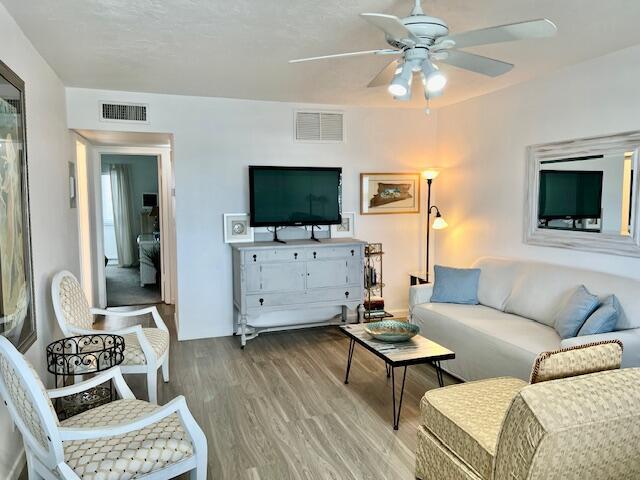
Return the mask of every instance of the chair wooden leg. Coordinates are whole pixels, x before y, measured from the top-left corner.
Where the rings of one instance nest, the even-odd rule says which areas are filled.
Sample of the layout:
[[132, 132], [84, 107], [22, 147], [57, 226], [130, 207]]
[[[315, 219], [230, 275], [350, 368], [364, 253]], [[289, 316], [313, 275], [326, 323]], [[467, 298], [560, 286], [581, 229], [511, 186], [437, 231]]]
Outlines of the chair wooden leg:
[[170, 382], [169, 381], [169, 354], [167, 353], [166, 357], [163, 363], [162, 364], [162, 369], [163, 381], [166, 383]]
[[190, 480], [206, 480], [207, 476], [207, 466], [206, 455], [203, 460], [201, 454], [199, 454], [198, 462], [197, 463], [197, 467], [190, 472]]
[[154, 370], [147, 373], [147, 377], [148, 397], [150, 403], [157, 404], [157, 369], [152, 369]]
[[32, 455], [29, 450], [25, 449], [25, 453], [27, 462], [27, 471], [29, 480], [44, 480], [44, 477], [38, 472], [36, 468], [34, 459]]

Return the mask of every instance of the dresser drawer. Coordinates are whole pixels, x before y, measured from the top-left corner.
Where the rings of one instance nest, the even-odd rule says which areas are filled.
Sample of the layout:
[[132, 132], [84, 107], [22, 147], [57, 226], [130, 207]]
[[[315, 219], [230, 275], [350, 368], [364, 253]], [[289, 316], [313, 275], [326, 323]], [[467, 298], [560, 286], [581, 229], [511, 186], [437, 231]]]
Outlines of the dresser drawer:
[[351, 246], [335, 247], [325, 247], [314, 249], [308, 249], [308, 259], [312, 260], [338, 258], [348, 258], [360, 256], [359, 247], [355, 245]]
[[326, 302], [353, 301], [362, 301], [362, 289], [359, 287], [345, 287], [341, 288], [328, 288], [308, 290], [306, 293], [307, 302], [311, 303], [328, 301]]
[[362, 302], [363, 296], [363, 290], [359, 287], [345, 287], [343, 288], [328, 288], [309, 290], [303, 293], [276, 293], [254, 294], [246, 296], [247, 306], [248, 309], [275, 307], [283, 307], [325, 302], [338, 304], [342, 301], [347, 302]]
[[250, 264], [272, 262], [278, 262], [301, 261], [305, 259], [308, 254], [308, 249], [302, 248], [298, 249], [286, 248], [281, 249], [269, 249], [251, 250], [244, 252], [245, 264], [250, 265]]
[[286, 306], [304, 304], [306, 301], [306, 295], [303, 293], [264, 293], [266, 294], [247, 295], [246, 300], [248, 309], [262, 308]]

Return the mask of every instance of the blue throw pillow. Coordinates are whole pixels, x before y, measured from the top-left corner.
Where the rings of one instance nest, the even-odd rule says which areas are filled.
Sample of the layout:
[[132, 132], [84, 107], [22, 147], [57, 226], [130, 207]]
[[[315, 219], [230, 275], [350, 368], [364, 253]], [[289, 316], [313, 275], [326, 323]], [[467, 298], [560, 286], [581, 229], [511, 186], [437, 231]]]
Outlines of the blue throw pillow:
[[556, 330], [562, 339], [570, 338], [576, 336], [588, 317], [597, 309], [600, 303], [598, 297], [588, 292], [585, 286], [581, 285], [569, 298], [557, 314], [555, 319], [554, 326]]
[[590, 335], [610, 332], [614, 331], [621, 313], [621, 307], [615, 295], [609, 295], [604, 301], [587, 319], [582, 327], [578, 332], [578, 336]]
[[480, 269], [463, 269], [453, 268], [436, 265], [434, 268], [435, 278], [431, 302], [436, 303], [449, 303], [477, 305], [479, 302], [477, 296], [479, 279], [481, 271]]

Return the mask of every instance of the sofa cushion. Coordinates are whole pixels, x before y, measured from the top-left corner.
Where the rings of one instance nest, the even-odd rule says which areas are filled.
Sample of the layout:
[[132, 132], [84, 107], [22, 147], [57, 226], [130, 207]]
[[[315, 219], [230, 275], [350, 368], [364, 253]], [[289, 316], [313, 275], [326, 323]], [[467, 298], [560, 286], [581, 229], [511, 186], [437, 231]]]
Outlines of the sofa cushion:
[[607, 295], [615, 294], [619, 300], [621, 305], [620, 317], [616, 326], [616, 330], [622, 330], [631, 328], [640, 327], [640, 297], [637, 293], [640, 289], [640, 284], [638, 280], [610, 274], [558, 265], [520, 260], [511, 260], [518, 266], [518, 272], [505, 307], [506, 312], [526, 317], [553, 327], [555, 316], [562, 304], [573, 292], [576, 286], [582, 284], [586, 286], [591, 293], [599, 296], [603, 300]]
[[434, 268], [435, 278], [431, 302], [442, 303], [446, 303], [469, 304], [473, 305], [478, 304], [478, 300], [477, 296], [480, 273], [480, 269], [465, 269], [453, 268], [436, 265]]
[[424, 336], [456, 352], [456, 359], [443, 362], [443, 366], [447, 371], [464, 380], [474, 380], [508, 375], [528, 381], [534, 361], [541, 352], [559, 349], [561, 340], [555, 329], [528, 319], [496, 310], [482, 305], [430, 304], [422, 304], [414, 307], [412, 311], [412, 320], [419, 325]]
[[612, 332], [615, 328], [619, 318], [621, 309], [618, 301], [615, 295], [609, 295], [602, 303], [586, 320], [577, 335], [580, 336], [591, 335]]
[[480, 304], [504, 311], [506, 303], [509, 297], [518, 272], [518, 263], [508, 259], [487, 257], [482, 257], [475, 262], [472, 266], [481, 270], [478, 288], [478, 300]]
[[432, 390], [426, 393], [421, 402], [421, 420], [424, 426], [448, 448], [477, 472], [481, 478], [490, 479], [500, 427], [512, 400], [526, 384], [523, 380], [511, 378], [498, 378], [495, 379], [473, 382]]
[[571, 296], [567, 298], [558, 312], [555, 317], [554, 323], [554, 327], [562, 339], [570, 338], [577, 336], [578, 332], [588, 317], [596, 310], [599, 305], [599, 298], [591, 293], [582, 285], [576, 288]]

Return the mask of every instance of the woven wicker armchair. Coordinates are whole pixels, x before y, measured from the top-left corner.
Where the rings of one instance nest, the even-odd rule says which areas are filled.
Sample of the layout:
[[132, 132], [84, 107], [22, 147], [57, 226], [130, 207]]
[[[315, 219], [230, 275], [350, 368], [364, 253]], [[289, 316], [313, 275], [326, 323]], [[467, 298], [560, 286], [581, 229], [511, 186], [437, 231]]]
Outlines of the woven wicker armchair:
[[[193, 480], [205, 480], [207, 473], [207, 439], [188, 409], [185, 398], [181, 396], [161, 407], [144, 401], [136, 400], [123, 378], [118, 367], [103, 372], [86, 381], [74, 385], [47, 391], [33, 368], [6, 338], [0, 336], [0, 394], [9, 410], [12, 420], [21, 432], [27, 460], [29, 480], [87, 480], [144, 478], [150, 480], [163, 480], [189, 472]], [[59, 422], [52, 405], [52, 399], [85, 391], [110, 380], [113, 382], [120, 399]]]
[[[146, 307], [141, 309], [132, 311], [104, 310], [90, 307], [79, 283], [74, 275], [67, 271], [61, 271], [54, 276], [51, 287], [52, 301], [57, 321], [65, 337], [101, 333], [109, 333], [123, 336], [125, 343], [124, 360], [120, 368], [124, 374], [146, 374], [149, 401], [157, 404], [157, 371], [161, 366], [164, 382], [169, 382], [169, 352], [170, 336], [168, 330], [155, 306]], [[156, 328], [144, 328], [140, 325], [133, 326], [115, 330], [104, 331], [93, 328], [94, 314], [124, 317], [128, 317], [151, 314]]]
[[498, 378], [455, 385], [427, 392], [421, 403], [421, 418], [416, 456], [416, 477], [423, 480], [503, 480], [636, 479], [640, 477], [640, 368], [619, 369], [622, 348], [618, 341], [542, 354], [532, 372], [532, 385], [515, 378]]

